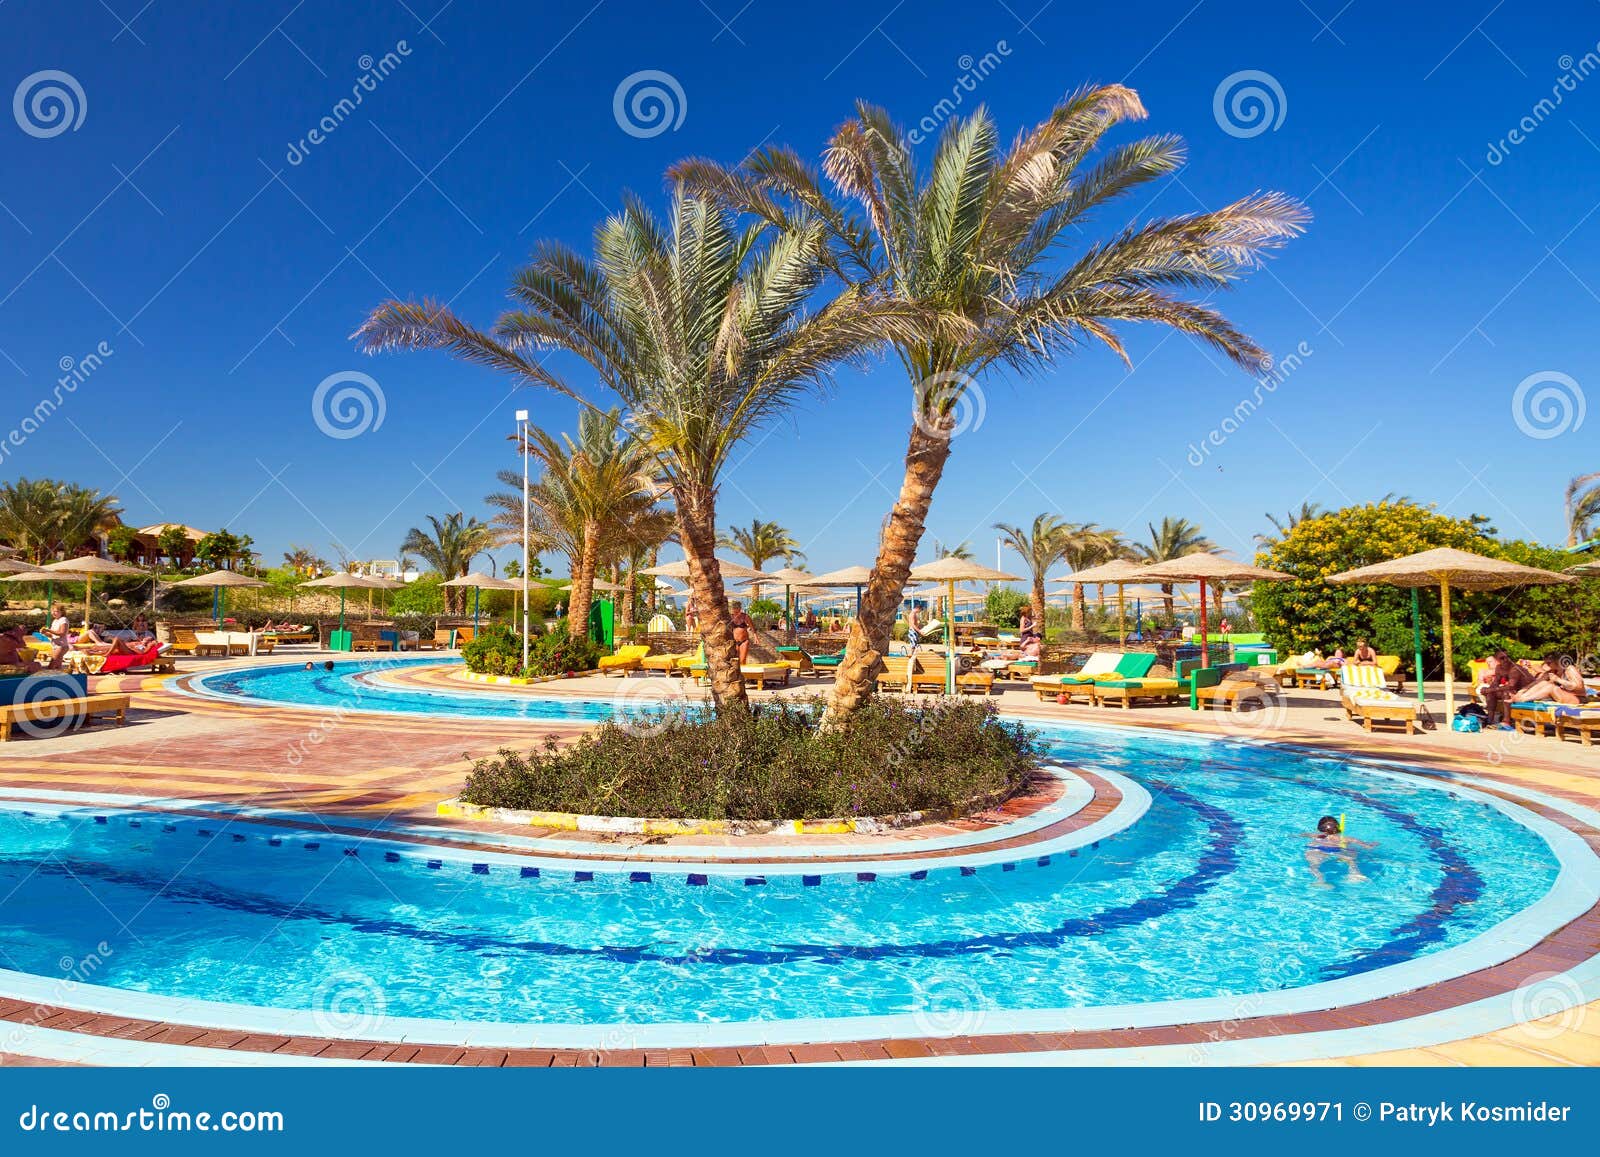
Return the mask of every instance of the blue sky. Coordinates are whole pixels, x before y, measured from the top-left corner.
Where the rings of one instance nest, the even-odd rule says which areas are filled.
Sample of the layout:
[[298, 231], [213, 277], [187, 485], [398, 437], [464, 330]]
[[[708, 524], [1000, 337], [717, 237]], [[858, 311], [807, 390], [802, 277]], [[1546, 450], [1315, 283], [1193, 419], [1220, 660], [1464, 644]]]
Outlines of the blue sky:
[[[1309, 201], [1312, 228], [1224, 305], [1267, 348], [1300, 362], [1234, 429], [1223, 425], [1256, 384], [1186, 339], [1147, 329], [1127, 331], [1133, 371], [1101, 351], [1063, 360], [1033, 380], [988, 380], [981, 423], [961, 436], [929, 521], [929, 537], [994, 552], [994, 521], [1025, 523], [1042, 510], [1143, 535], [1145, 523], [1171, 513], [1197, 520], [1223, 546], [1246, 552], [1267, 511], [1406, 493], [1456, 514], [1485, 513], [1508, 535], [1561, 541], [1561, 489], [1574, 473], [1596, 469], [1600, 415], [1576, 418], [1596, 389], [1600, 131], [1599, 6], [1205, 0], [1104, 7], [1032, 0], [881, 3], [479, 3], [409, 0], [212, 5], [193, 0], [12, 0], [0, 6], [0, 95], [23, 92], [0, 131], [0, 443], [47, 396], [61, 406], [0, 456], [0, 476], [63, 476], [117, 493], [134, 522], [171, 520], [250, 533], [271, 562], [293, 541], [330, 555], [336, 538], [362, 557], [392, 557], [407, 527], [450, 509], [481, 514], [520, 405], [548, 428], [571, 428], [572, 406], [437, 355], [359, 356], [347, 336], [383, 297], [434, 295], [486, 324], [502, 306], [507, 277], [538, 237], [579, 244], [626, 188], [663, 203], [662, 170], [686, 153], [735, 160], [766, 140], [814, 154], [857, 97], [884, 104], [907, 126], [926, 117], [988, 53], [993, 63], [964, 102], [986, 102], [1009, 137], [1082, 81], [1124, 81], [1141, 92], [1150, 128], [1188, 140], [1189, 167], [1103, 221], [1216, 206], [1256, 189], [1278, 189]], [[772, 518], [792, 529], [816, 570], [869, 561], [899, 475], [911, 402], [897, 365], [853, 373], [755, 445], [723, 485], [723, 523]], [[352, 438], [328, 437], [312, 415], [318, 383], [350, 371], [369, 374], [383, 394], [383, 423]], [[682, 123], [650, 137], [624, 131], [613, 110], [619, 84], [646, 69], [670, 74], [682, 93]], [[63, 132], [26, 98], [61, 82], [44, 71], [67, 73], [82, 120]], [[318, 144], [307, 136], [375, 67], [387, 72]], [[1228, 96], [1242, 85], [1267, 92], [1269, 124], [1230, 117]], [[66, 391], [56, 379], [105, 343], [101, 364]], [[1568, 408], [1526, 414], [1542, 391]]]

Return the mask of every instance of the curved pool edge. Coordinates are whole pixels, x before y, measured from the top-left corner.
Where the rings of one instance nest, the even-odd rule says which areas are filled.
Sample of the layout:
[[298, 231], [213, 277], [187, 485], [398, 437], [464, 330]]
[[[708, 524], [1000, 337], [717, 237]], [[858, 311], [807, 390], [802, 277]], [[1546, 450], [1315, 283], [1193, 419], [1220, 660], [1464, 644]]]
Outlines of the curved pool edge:
[[[1422, 990], [1432, 990], [1523, 958], [1586, 916], [1600, 928], [1600, 859], [1577, 831], [1520, 805], [1457, 781], [1445, 785], [1427, 777], [1428, 786], [1483, 801], [1541, 836], [1557, 859], [1560, 870], [1549, 891], [1534, 904], [1462, 944], [1371, 972], [1277, 992], [1083, 1008], [986, 1011], [980, 1027], [961, 1032], [962, 1038], [1013, 1039], [1082, 1035], [1087, 1039], [1212, 1024], [1235, 1025], [1378, 1003]], [[938, 1040], [914, 1014], [693, 1024], [509, 1024], [405, 1018], [384, 1018], [381, 1032], [331, 1033], [311, 1012], [160, 996], [98, 986], [71, 985], [30, 974], [0, 971], [0, 996], [48, 1007], [67, 1006], [61, 992], [70, 989], [74, 1011], [193, 1027], [202, 1031], [459, 1049], [556, 1050], [728, 1049], [853, 1043], [865, 1040]], [[1071, 1054], [1053, 1062], [1035, 1047], [1027, 1056], [1050, 1063], [1087, 1063], [1084, 1057], [1104, 1057], [1104, 1063], [1223, 1063], [1227, 1055], [1255, 1064], [1260, 1036], [1122, 1049], [1114, 1044], [1061, 1050]], [[1451, 1040], [1516, 1024], [1513, 992], [1437, 1012], [1425, 1025], [1450, 1024]], [[1330, 1034], [1327, 1056], [1374, 1049], [1351, 1046], [1351, 1033], [1365, 1033], [1383, 1050], [1416, 1043], [1387, 1024]], [[1600, 958], [1591, 957], [1556, 974], [1586, 1001], [1600, 985]], [[1600, 812], [1553, 799], [1539, 804], [1600, 832]], [[1529, 798], [1540, 795], [1495, 782], [1493, 792]], [[1298, 1047], [1317, 1049], [1313, 1033], [1293, 1034]], [[1198, 1053], [1198, 1059], [1180, 1060], [1171, 1051]], [[259, 1063], [272, 1064], [277, 1053], [260, 1053]], [[1166, 1059], [1152, 1061], [1151, 1047]]]

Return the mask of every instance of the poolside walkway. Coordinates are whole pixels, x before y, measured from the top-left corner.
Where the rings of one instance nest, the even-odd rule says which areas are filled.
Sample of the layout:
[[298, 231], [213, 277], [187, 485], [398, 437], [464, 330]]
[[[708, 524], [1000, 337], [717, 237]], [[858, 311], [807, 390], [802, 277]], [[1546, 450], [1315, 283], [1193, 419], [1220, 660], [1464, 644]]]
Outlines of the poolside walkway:
[[[374, 825], [423, 823], [473, 834], [463, 846], [516, 852], [511, 836], [567, 841], [573, 857], [628, 858], [645, 840], [445, 821], [434, 814], [437, 803], [456, 794], [471, 757], [582, 734], [582, 725], [528, 721], [415, 719], [222, 703], [186, 697], [182, 675], [175, 678], [120, 678], [100, 681], [100, 689], [128, 689], [135, 697], [127, 728], [99, 727], [51, 739], [20, 738], [0, 746], [0, 795], [64, 791], [87, 797], [138, 796], [166, 809], [206, 814], [206, 804], [262, 808], [304, 816], [333, 833], [375, 834]], [[284, 1036], [280, 1039], [167, 1023], [100, 1016], [63, 1006], [47, 1009], [0, 997], [0, 1019], [76, 1038], [115, 1038], [190, 1050], [435, 1063], [514, 1064], [643, 1064], [762, 1063], [963, 1057], [1109, 1060], [1119, 1050], [1206, 1049], [1218, 1041], [1266, 1039], [1398, 1023], [1504, 992], [1520, 993], [1600, 953], [1600, 910], [1595, 910], [1525, 954], [1493, 969], [1385, 1000], [1301, 1016], [1091, 1034], [1017, 1034], [728, 1049], [539, 1050], [448, 1048]], [[1600, 808], [1600, 748], [1500, 732], [1466, 735], [1438, 729], [1415, 736], [1367, 733], [1344, 719], [1332, 692], [1299, 691], [1270, 720], [1162, 706], [1124, 710], [1040, 703], [1031, 691], [1015, 685], [993, 697], [1002, 709], [1015, 715], [1245, 736], [1430, 765], [1508, 790], [1531, 789], [1586, 808]], [[1514, 1028], [1407, 1049], [1290, 1064], [1600, 1064], [1600, 1002], [1541, 1017], [1536, 988], [1527, 1003], [1530, 1019]], [[700, 694], [679, 679], [583, 677], [527, 688], [492, 688], [495, 694], [679, 700]], [[1019, 801], [1006, 813], [896, 833], [897, 841], [959, 836], [984, 840], [984, 830], [1014, 820], [1039, 801]], [[748, 849], [752, 864], [781, 855], [786, 843], [863, 842], [863, 836], [770, 836], [721, 842]], [[449, 671], [379, 671], [374, 678], [467, 690]], [[1507, 796], [1574, 830], [1600, 850], [1600, 832], [1517, 796]], [[1094, 822], [1115, 805], [1103, 780], [1081, 822]], [[652, 857], [671, 859], [674, 844], [712, 842], [702, 837], [648, 841]], [[252, 661], [183, 662], [185, 673]], [[190, 1063], [191, 1057], [156, 1050], [152, 1063]], [[823, 692], [827, 683], [815, 680], [785, 694]], [[0, 1065], [26, 1060], [0, 1053]]]

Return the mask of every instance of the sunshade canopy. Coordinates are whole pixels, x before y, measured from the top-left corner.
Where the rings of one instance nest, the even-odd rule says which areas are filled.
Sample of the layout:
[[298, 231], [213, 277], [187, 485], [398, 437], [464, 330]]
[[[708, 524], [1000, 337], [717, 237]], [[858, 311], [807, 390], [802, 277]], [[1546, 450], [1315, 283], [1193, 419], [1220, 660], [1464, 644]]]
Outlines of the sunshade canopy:
[[312, 587], [336, 589], [383, 589], [380, 584], [369, 578], [344, 572], [335, 572], [326, 576], [303, 583], [302, 587]]
[[[1151, 582], [1196, 581], [1219, 582], [1273, 581], [1293, 581], [1294, 576], [1278, 571], [1260, 567], [1207, 552], [1198, 552], [1158, 563], [1136, 567], [1129, 577], [1131, 581]], [[1095, 581], [1074, 579], [1071, 581]]]
[[500, 590], [521, 590], [521, 583], [514, 580], [497, 578], [477, 572], [472, 572], [467, 575], [443, 582], [440, 586]]
[[1513, 586], [1562, 584], [1576, 581], [1567, 575], [1453, 548], [1438, 548], [1328, 576], [1327, 582], [1349, 584], [1376, 584], [1406, 587], [1425, 587], [1438, 585], [1446, 579], [1452, 587], [1470, 590], [1487, 590]]
[[1144, 564], [1125, 559], [1113, 559], [1096, 566], [1055, 578], [1049, 581], [1076, 584], [1109, 584], [1139, 581], [1133, 577], [1145, 568]]
[[168, 585], [186, 587], [231, 587], [238, 588], [267, 586], [266, 582], [260, 579], [225, 570], [218, 570], [209, 573], [176, 581]]
[[919, 582], [947, 582], [980, 581], [985, 582], [1020, 581], [1020, 576], [987, 567], [973, 560], [947, 557], [913, 568], [910, 573], [910, 579]]
[[40, 570], [53, 572], [55, 577], [72, 576], [133, 576], [148, 577], [148, 572], [140, 568], [91, 555], [85, 555], [77, 558], [45, 564]]
[[867, 584], [871, 577], [871, 568], [862, 566], [851, 566], [822, 574], [808, 576], [805, 582], [794, 584], [814, 587], [835, 586], [855, 586]]
[[[720, 573], [724, 579], [754, 579], [767, 577], [761, 571], [718, 558]], [[643, 570], [639, 573], [671, 578], [686, 579], [690, 577], [689, 565], [686, 559]]]

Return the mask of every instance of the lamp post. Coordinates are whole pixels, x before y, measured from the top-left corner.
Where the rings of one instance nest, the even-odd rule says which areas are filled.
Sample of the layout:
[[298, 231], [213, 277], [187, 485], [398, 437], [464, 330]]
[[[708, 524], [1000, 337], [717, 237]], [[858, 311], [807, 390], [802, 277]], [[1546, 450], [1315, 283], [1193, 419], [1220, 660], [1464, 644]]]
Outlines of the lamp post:
[[529, 526], [530, 520], [528, 446], [527, 425], [530, 411], [518, 410], [515, 415], [521, 444], [523, 463], [523, 522], [521, 580], [522, 620], [522, 671], [526, 674], [529, 656], [529, 598], [528, 589], [529, 553]]

